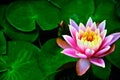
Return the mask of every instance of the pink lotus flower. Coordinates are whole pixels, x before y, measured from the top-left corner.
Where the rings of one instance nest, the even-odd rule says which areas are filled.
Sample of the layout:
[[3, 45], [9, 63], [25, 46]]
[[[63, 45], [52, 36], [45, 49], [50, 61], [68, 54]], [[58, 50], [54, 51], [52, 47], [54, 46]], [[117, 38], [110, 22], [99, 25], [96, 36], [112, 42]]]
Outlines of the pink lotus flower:
[[79, 76], [80, 76], [86, 73], [86, 72], [90, 67], [90, 65], [91, 63], [97, 66], [99, 66], [105, 68], [105, 63], [103, 59], [101, 58], [113, 52], [115, 48], [115, 45], [113, 43], [120, 38], [120, 32], [111, 34], [111, 35], [106, 36], [107, 30], [105, 28], [106, 21], [105, 20], [98, 25], [96, 25], [95, 21], [94, 23], [90, 17], [87, 22], [86, 26], [85, 26], [81, 23], [80, 22], [79, 27], [71, 18], [70, 20], [69, 31], [70, 29], [71, 36], [67, 35], [63, 35], [63, 37], [65, 40], [65, 41], [59, 38], [57, 40], [57, 44], [64, 49], [62, 52], [64, 54], [71, 57], [75, 58], [79, 58], [79, 59], [76, 64], [76, 71], [78, 75]]

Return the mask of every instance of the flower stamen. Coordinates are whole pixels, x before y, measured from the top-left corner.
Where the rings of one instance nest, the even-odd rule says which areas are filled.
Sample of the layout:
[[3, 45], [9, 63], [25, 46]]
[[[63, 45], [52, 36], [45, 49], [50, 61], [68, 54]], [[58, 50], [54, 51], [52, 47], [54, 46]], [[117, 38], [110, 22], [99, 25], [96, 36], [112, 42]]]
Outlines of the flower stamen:
[[87, 27], [85, 32], [83, 31], [79, 31], [79, 38], [83, 44], [89, 46], [87, 47], [91, 48], [95, 46], [98, 46], [100, 43], [101, 42], [101, 38], [99, 34], [100, 34], [99, 31], [94, 32], [96, 31], [91, 31], [93, 30], [89, 27]]

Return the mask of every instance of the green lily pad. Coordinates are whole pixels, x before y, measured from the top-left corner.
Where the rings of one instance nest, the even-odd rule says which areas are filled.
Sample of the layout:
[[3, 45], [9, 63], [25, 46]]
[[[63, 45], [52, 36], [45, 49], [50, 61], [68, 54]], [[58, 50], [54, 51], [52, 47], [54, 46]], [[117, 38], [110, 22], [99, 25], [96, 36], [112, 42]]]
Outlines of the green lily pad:
[[88, 18], [89, 17], [94, 13], [94, 4], [93, 0], [89, 0], [89, 3], [88, 0], [69, 0], [68, 3], [65, 4], [61, 11], [61, 19], [66, 21], [67, 23], [71, 17], [73, 19], [78, 23], [81, 22], [86, 22], [86, 21]]
[[0, 33], [0, 54], [6, 54], [6, 40], [4, 36], [4, 34], [1, 30]]
[[43, 1], [44, 0], [40, 1], [36, 1], [31, 3], [32, 6], [34, 11], [35, 12], [37, 16], [36, 19], [37, 23], [40, 27], [41, 29], [46, 30], [51, 30], [57, 27], [60, 22], [59, 17], [60, 14], [58, 9], [51, 4], [52, 3], [48, 3], [50, 2], [45, 0]]
[[4, 5], [0, 5], [0, 30], [1, 28], [1, 24], [3, 21], [5, 12], [6, 6]]
[[[7, 55], [3, 56], [0, 57], [0, 66], [3, 66], [4, 67], [3, 72], [0, 78], [0, 80], [7, 80], [5, 79], [10, 80], [29, 80], [27, 79], [32, 80], [44, 80], [41, 78], [45, 77], [42, 75], [42, 73], [38, 67], [37, 62], [37, 56], [40, 51], [37, 47], [27, 42], [17, 41], [12, 41], [8, 42], [8, 51]], [[1, 72], [3, 71], [0, 68]]]
[[101, 80], [107, 80], [109, 78], [111, 70], [111, 66], [110, 61], [109, 63], [106, 59], [105, 62], [105, 68], [97, 67], [99, 66], [92, 65], [92, 70], [94, 75]]
[[61, 8], [69, 2], [69, 0], [48, 0], [52, 5], [59, 9], [63, 9]]
[[116, 13], [119, 18], [120, 18], [120, 4], [118, 4], [118, 6], [116, 8]]
[[[103, 19], [109, 20], [110, 18], [110, 17], [114, 16], [114, 7], [115, 7], [114, 3], [113, 3], [109, 1], [104, 1], [96, 0], [95, 3], [96, 3], [96, 7], [94, 15], [93, 15], [95, 20], [98, 21], [105, 20]], [[107, 6], [104, 6], [105, 5]]]
[[114, 52], [107, 56], [107, 59], [114, 65], [119, 68], [120, 68], [120, 51], [119, 53], [120, 49], [119, 47], [120, 45], [120, 40], [116, 41], [115, 45], [116, 47]]
[[[109, 35], [110, 33], [118, 31], [120, 28], [119, 29], [120, 21], [116, 16], [114, 10], [115, 12], [115, 5], [112, 1], [108, 0], [106, 1], [102, 1], [98, 3], [97, 4], [95, 12], [93, 16], [94, 20], [95, 21], [99, 23], [100, 22], [104, 20], [106, 20], [106, 28]], [[105, 5], [107, 6], [104, 6]]]
[[39, 34], [39, 29], [36, 28], [36, 30], [29, 32], [23, 32], [19, 30], [18, 30], [11, 25], [5, 20], [4, 21], [2, 25], [4, 29], [3, 30], [8, 37], [13, 40], [22, 40], [32, 42], [36, 40]]
[[73, 62], [77, 60], [77, 59], [70, 57], [67, 56], [61, 53], [60, 54], [61, 48], [57, 46], [56, 41], [55, 39], [50, 39], [52, 40], [49, 40], [43, 45], [39, 56], [40, 56], [39, 59], [39, 64], [40, 68], [42, 71], [45, 77], [45, 78], [49, 78], [47, 76], [51, 75], [49, 74], [54, 74], [54, 73], [59, 71], [58, 68], [59, 68], [66, 63], [71, 62]]
[[[105, 4], [108, 3], [114, 3], [114, 1], [110, 0], [95, 0], [94, 3], [95, 3], [95, 7], [99, 6], [98, 5], [102, 3], [102, 4], [105, 3]], [[104, 7], [104, 6], [103, 5], [103, 7]]]
[[16, 29], [27, 32], [35, 30], [35, 21], [36, 15], [35, 15], [33, 10], [30, 4], [28, 3], [30, 2], [20, 1], [15, 1], [17, 2], [12, 2], [8, 7], [6, 11], [6, 17], [10, 24], [14, 26]]
[[48, 1], [43, 0], [41, 1], [33, 1], [27, 2], [19, 1], [11, 3], [8, 7], [6, 13], [6, 17], [10, 24], [14, 26], [16, 29], [27, 32], [31, 31], [35, 29], [35, 20], [39, 26], [44, 30], [49, 30], [53, 29], [57, 27], [60, 21], [59, 17], [60, 15], [59, 10], [55, 7]]

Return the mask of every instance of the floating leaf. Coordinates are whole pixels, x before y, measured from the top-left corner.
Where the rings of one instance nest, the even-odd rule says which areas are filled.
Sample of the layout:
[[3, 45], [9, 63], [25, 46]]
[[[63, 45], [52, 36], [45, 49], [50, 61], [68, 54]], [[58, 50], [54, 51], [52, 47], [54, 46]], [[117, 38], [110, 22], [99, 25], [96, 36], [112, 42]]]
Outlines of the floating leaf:
[[71, 17], [73, 19], [77, 22], [81, 22], [79, 21], [85, 22], [87, 18], [91, 16], [93, 14], [94, 10], [94, 4], [93, 0], [89, 0], [89, 3], [88, 0], [69, 0], [68, 3], [65, 4], [61, 11], [61, 17], [62, 15], [61, 19], [66, 21], [67, 23]]
[[119, 18], [120, 18], [120, 5], [119, 3], [116, 9], [116, 13]]
[[61, 8], [69, 2], [69, 0], [48, 0], [52, 5], [59, 9], [63, 9]]
[[8, 42], [8, 51], [7, 55], [3, 56], [0, 57], [0, 66], [3, 66], [4, 68], [3, 72], [0, 78], [0, 80], [7, 80], [5, 79], [10, 80], [29, 80], [27, 79], [32, 80], [43, 80], [42, 78], [44, 77], [41, 72], [39, 68], [38, 67], [37, 62], [36, 58], [37, 60], [37, 56], [40, 51], [37, 47], [27, 42], [17, 41], [12, 41]]
[[6, 21], [4, 19], [4, 23], [2, 25], [4, 29], [3, 29], [5, 33], [10, 39], [15, 40], [21, 40], [28, 41], [32, 42], [36, 40], [39, 34], [39, 30], [37, 29], [33, 31], [29, 32], [23, 32], [16, 29]]
[[53, 29], [57, 27], [60, 21], [59, 18], [59, 14], [60, 16], [59, 10], [52, 5], [52, 4], [47, 1], [43, 0], [45, 1], [40, 1], [32, 2], [31, 4], [34, 10], [34, 11], [36, 14], [37, 15], [36, 20], [39, 26], [44, 30], [49, 30]]
[[20, 1], [11, 3], [8, 7], [7, 10], [6, 15], [7, 19], [10, 23], [12, 25], [17, 29], [23, 31], [31, 31], [35, 29], [35, 21], [37, 21], [37, 22], [42, 29], [45, 30], [49, 30], [53, 29], [57, 27], [60, 21], [59, 18], [60, 14], [58, 9], [53, 6], [49, 1], [41, 0], [43, 1], [36, 1], [24, 2]]
[[0, 54], [6, 54], [6, 40], [4, 36], [4, 34], [1, 30], [0, 33]]
[[97, 67], [99, 66], [92, 65], [92, 70], [94, 75], [101, 80], [107, 80], [109, 78], [111, 70], [111, 66], [110, 61], [109, 63], [106, 59], [105, 62], [105, 68]]
[[[113, 1], [111, 0], [95, 0], [94, 2], [96, 7], [100, 4], [102, 3], [102, 4], [106, 3], [104, 4], [109, 3], [113, 3]], [[104, 6], [103, 5], [103, 7], [104, 7]]]
[[[98, 0], [95, 1], [98, 1], [96, 5], [96, 9], [93, 17], [95, 21], [102, 22], [100, 21], [106, 20], [106, 24], [107, 28], [106, 26], [108, 34], [110, 34], [110, 33], [118, 31], [120, 28], [119, 29], [120, 22], [117, 17], [116, 17], [114, 12], [115, 10], [115, 5], [112, 1], [108, 0], [107, 1], [103, 0], [102, 1]], [[105, 5], [107, 6], [104, 6]]]
[[120, 48], [120, 40], [118, 40], [118, 42], [117, 40], [115, 44], [116, 46], [115, 51], [111, 54], [107, 56], [107, 59], [114, 65], [119, 68], [120, 68], [120, 54], [119, 50], [120, 52], [119, 46]]
[[35, 15], [33, 10], [30, 4], [28, 3], [30, 2], [20, 1], [15, 1], [17, 2], [12, 2], [8, 7], [6, 11], [6, 16], [7, 20], [11, 23], [9, 24], [13, 25], [16, 29], [27, 32], [32, 31], [35, 29], [35, 21], [36, 15]]
[[[105, 1], [101, 0], [103, 1], [97, 0], [94, 2], [96, 3], [96, 7], [94, 15], [94, 19], [96, 20], [100, 20], [98, 21], [106, 19], [108, 20], [110, 17], [114, 16], [114, 3], [113, 3], [109, 1]], [[107, 6], [104, 6], [105, 5]], [[108, 8], [108, 6], [109, 6], [109, 7]], [[104, 15], [104, 16], [103, 17], [103, 15]]]
[[59, 68], [64, 64], [70, 62], [76, 61], [76, 59], [69, 57], [61, 53], [60, 54], [61, 48], [58, 47], [56, 43], [56, 40], [54, 39], [50, 39], [52, 40], [48, 40], [43, 46], [41, 50], [41, 52], [39, 56], [40, 56], [39, 59], [39, 65], [45, 77], [46, 79], [47, 77], [47, 76], [60, 70], [57, 69]]
[[0, 5], [0, 28], [1, 30], [1, 25], [3, 21], [5, 14], [4, 16], [6, 7], [5, 5]]

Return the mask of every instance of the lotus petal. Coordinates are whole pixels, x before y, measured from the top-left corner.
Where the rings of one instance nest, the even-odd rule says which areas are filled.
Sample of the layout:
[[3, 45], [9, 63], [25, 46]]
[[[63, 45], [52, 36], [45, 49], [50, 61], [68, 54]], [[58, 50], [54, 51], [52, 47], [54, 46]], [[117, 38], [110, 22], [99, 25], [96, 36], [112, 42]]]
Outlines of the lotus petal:
[[76, 71], [78, 76], [81, 76], [87, 72], [87, 71], [90, 67], [90, 62], [86, 59], [79, 59], [76, 64]]
[[79, 28], [77, 24], [75, 24], [77, 23], [73, 21], [75, 20], [70, 19], [70, 25], [74, 27], [78, 32], [79, 30]]
[[94, 22], [91, 27], [91, 28], [94, 32], [97, 28], [96, 23]]
[[103, 54], [109, 50], [110, 48], [110, 46], [107, 46], [101, 50], [100, 50], [93, 56], [97, 56], [96, 57]]
[[114, 36], [110, 35], [108, 36], [104, 39], [104, 40], [102, 44], [102, 47], [100, 48], [104, 48], [104, 47], [109, 45], [109, 44], [113, 38], [113, 37]]
[[76, 33], [77, 31], [73, 26], [69, 25], [69, 29], [73, 39], [74, 39], [75, 42], [76, 40]]
[[60, 38], [57, 38], [56, 41], [59, 46], [64, 49], [65, 48], [71, 48], [71, 46], [65, 41]]
[[63, 35], [63, 37], [65, 40], [70, 46], [75, 48], [76, 46], [76, 44], [73, 38], [67, 35]]
[[110, 54], [111, 53], [115, 50], [115, 45], [114, 43], [111, 47], [106, 53], [99, 55], [99, 57], [103, 57]]
[[86, 24], [86, 27], [91, 27], [93, 22], [91, 17], [90, 16]]
[[100, 29], [100, 33], [101, 32], [105, 29], [106, 21], [105, 19], [104, 21], [99, 24], [98, 27]]
[[86, 49], [85, 54], [89, 57], [93, 55], [94, 54], [94, 50], [88, 49]]
[[86, 30], [85, 26], [81, 23], [79, 25], [79, 30], [85, 31]]
[[99, 58], [92, 58], [94, 59], [90, 59], [90, 62], [95, 65], [98, 66], [105, 68], [105, 64], [103, 59]]
[[72, 48], [68, 48], [64, 49], [61, 53], [62, 53], [68, 56], [76, 58], [80, 58], [76, 55], [76, 50]]
[[103, 41], [107, 33], [107, 30], [103, 30], [100, 35], [102, 39]]
[[111, 34], [112, 37], [113, 35], [113, 37], [110, 43], [108, 44], [110, 45], [114, 43], [114, 42], [120, 38], [120, 32], [116, 33]]

